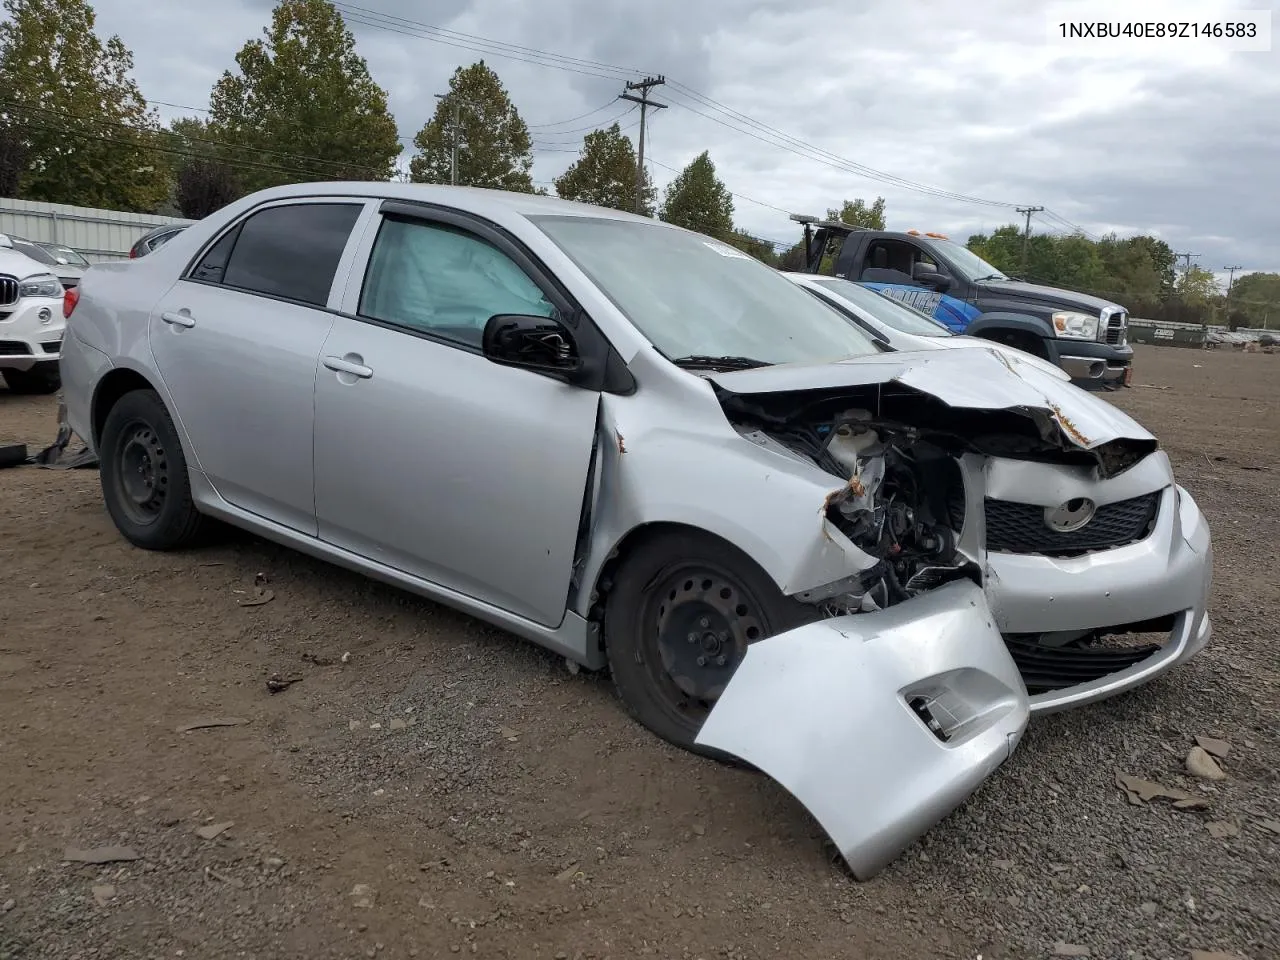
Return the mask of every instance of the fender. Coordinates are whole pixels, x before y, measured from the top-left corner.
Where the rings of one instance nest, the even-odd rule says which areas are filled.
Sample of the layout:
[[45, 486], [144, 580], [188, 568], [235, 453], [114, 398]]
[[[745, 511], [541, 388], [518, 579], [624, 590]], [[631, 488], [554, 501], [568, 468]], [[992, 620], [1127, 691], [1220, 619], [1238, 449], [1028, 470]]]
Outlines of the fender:
[[980, 314], [964, 331], [966, 335], [1000, 341], [1000, 337], [992, 335], [1001, 332], [1018, 332], [1028, 334], [1042, 343], [1047, 359], [1057, 365], [1059, 357], [1059, 342], [1054, 335], [1050, 322], [1047, 318], [1038, 317], [1027, 314], [1001, 311]]

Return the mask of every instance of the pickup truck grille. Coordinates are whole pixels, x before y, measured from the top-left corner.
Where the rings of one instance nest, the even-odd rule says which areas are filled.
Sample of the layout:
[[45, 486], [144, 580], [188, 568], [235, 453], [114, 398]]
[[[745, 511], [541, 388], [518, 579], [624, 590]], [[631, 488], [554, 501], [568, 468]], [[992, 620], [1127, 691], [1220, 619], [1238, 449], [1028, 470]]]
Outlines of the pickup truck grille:
[[9, 305], [16, 303], [18, 299], [19, 285], [18, 281], [15, 277], [6, 275], [0, 275], [0, 306]]
[[1108, 319], [1105, 335], [1105, 342], [1111, 345], [1120, 345], [1125, 342], [1127, 329], [1127, 313], [1117, 313], [1111, 315]]
[[1091, 520], [1082, 528], [1069, 532], [1058, 532], [1047, 525], [1044, 506], [1009, 501], [986, 499], [984, 508], [988, 551], [1065, 557], [1118, 547], [1140, 541], [1150, 534], [1157, 514], [1161, 491], [1151, 493], [1098, 507]]

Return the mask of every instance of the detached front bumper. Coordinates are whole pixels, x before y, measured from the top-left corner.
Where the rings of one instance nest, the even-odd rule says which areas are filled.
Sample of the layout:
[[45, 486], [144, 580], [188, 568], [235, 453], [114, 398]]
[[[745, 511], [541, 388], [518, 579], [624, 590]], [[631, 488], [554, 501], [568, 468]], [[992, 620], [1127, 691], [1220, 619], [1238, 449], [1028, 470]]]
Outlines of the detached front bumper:
[[1173, 483], [1163, 489], [1152, 533], [1137, 543], [1076, 557], [1059, 558], [1030, 554], [989, 553], [987, 595], [1000, 628], [1006, 635], [1101, 632], [1172, 621], [1166, 641], [1142, 659], [1114, 672], [1084, 677], [1081, 682], [1031, 696], [1032, 713], [1048, 713], [1103, 700], [1147, 682], [1202, 650], [1213, 633], [1207, 609], [1213, 570], [1213, 548], [1208, 524], [1190, 493]]
[[0, 369], [28, 370], [38, 362], [58, 361], [65, 325], [61, 302], [45, 298], [25, 298], [12, 305], [0, 307]]
[[978, 585], [958, 581], [882, 611], [824, 620], [752, 644], [697, 737], [698, 744], [736, 756], [766, 773], [793, 794], [823, 827], [859, 880], [873, 876], [923, 833], [962, 803], [1014, 750], [1029, 719], [1027, 692]]

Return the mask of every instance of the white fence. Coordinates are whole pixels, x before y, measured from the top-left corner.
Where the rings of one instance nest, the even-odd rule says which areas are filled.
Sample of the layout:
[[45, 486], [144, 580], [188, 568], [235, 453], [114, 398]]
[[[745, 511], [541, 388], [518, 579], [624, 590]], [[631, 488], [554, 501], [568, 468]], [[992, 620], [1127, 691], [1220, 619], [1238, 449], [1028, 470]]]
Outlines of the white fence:
[[193, 222], [187, 219], [115, 211], [9, 198], [0, 198], [0, 232], [35, 241], [63, 243], [78, 251], [93, 262], [128, 258], [129, 250], [138, 237], [153, 228], [165, 224], [187, 224]]

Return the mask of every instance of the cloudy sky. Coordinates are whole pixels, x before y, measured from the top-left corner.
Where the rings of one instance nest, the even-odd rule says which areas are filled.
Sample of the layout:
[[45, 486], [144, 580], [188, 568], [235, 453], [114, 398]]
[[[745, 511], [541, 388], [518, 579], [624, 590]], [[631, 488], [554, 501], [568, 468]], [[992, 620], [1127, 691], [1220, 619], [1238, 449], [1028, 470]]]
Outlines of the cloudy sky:
[[[1242, 9], [1269, 11], [1276, 22], [1280, 0], [1134, 0], [1047, 2], [1020, 0], [563, 0], [538, 4], [516, 0], [359, 0], [341, 4], [374, 77], [385, 88], [406, 141], [427, 120], [453, 69], [482, 57], [498, 71], [535, 138], [535, 179], [548, 183], [571, 162], [586, 126], [639, 119], [617, 96], [625, 79], [662, 72], [669, 82], [654, 95], [670, 107], [652, 115], [647, 150], [658, 185], [706, 148], [735, 199], [737, 222], [757, 236], [792, 242], [799, 234], [784, 211], [821, 213], [844, 198], [885, 196], [890, 229], [941, 230], [959, 239], [1018, 219], [1014, 205], [1043, 205], [1032, 230], [1155, 233], [1208, 269], [1280, 270], [1280, 52], [1233, 52], [1209, 40], [1055, 41], [1052, 25], [1064, 20], [1229, 21]], [[213, 16], [207, 0], [95, 0], [100, 32], [119, 34], [135, 55], [137, 77], [147, 98], [192, 108], [207, 107], [209, 90], [241, 45], [268, 23], [272, 0], [222, 0]], [[158, 105], [164, 120], [191, 111]]]

